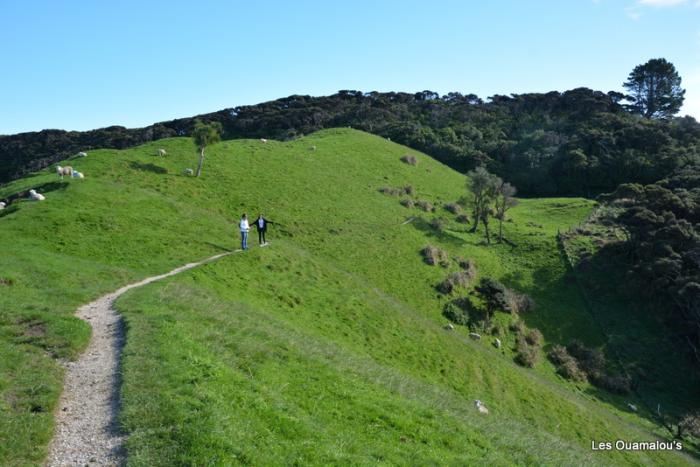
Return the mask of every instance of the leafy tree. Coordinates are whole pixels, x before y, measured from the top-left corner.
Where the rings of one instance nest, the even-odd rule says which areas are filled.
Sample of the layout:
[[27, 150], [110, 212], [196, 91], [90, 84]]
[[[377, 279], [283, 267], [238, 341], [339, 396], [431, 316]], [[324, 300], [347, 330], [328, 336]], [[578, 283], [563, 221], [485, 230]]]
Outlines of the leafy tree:
[[503, 242], [503, 231], [502, 226], [505, 219], [507, 210], [517, 205], [517, 201], [514, 197], [516, 193], [516, 188], [509, 183], [505, 182], [502, 182], [497, 189], [495, 200], [495, 216], [499, 222], [499, 242]]
[[474, 214], [474, 223], [470, 231], [475, 232], [480, 221], [483, 223], [487, 240], [490, 244], [489, 221], [489, 217], [492, 213], [491, 206], [495, 199], [498, 191], [498, 187], [503, 183], [501, 179], [495, 175], [490, 173], [484, 167], [479, 167], [468, 173], [468, 187], [471, 191], [473, 195], [474, 201], [473, 216]]
[[200, 154], [196, 175], [198, 178], [201, 174], [204, 159], [204, 152], [206, 147], [220, 141], [220, 137], [222, 130], [222, 125], [218, 122], [205, 123], [198, 120], [195, 124], [192, 135], [194, 142], [198, 149]]
[[681, 88], [681, 79], [673, 64], [662, 58], [649, 60], [646, 64], [636, 66], [629, 76], [627, 81], [623, 85], [631, 94], [628, 98], [632, 103], [627, 107], [633, 112], [650, 119], [655, 118], [670, 118], [679, 111], [684, 101], [685, 90]]
[[503, 284], [496, 280], [488, 277], [483, 277], [475, 288], [475, 290], [482, 298], [486, 305], [486, 321], [490, 322], [491, 318], [496, 310], [507, 310], [509, 306], [508, 296], [509, 296], [508, 290]]

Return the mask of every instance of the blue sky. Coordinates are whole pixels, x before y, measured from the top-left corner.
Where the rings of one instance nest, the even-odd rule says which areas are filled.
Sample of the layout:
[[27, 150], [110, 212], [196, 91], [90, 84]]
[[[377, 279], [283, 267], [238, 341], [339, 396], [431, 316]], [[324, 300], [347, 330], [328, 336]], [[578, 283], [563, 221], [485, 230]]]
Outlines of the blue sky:
[[55, 128], [83, 130], [116, 124], [130, 127], [298, 94], [325, 95], [341, 89], [413, 92], [428, 89], [442, 93], [457, 91], [481, 96], [569, 89], [584, 86], [605, 91], [618, 89], [634, 66], [654, 57], [665, 57], [676, 65], [687, 91], [684, 112], [700, 118], [700, 0], [654, 0], [464, 1], [358, 0], [351, 2], [313, 1], [116, 1], [0, 0], [0, 134]]

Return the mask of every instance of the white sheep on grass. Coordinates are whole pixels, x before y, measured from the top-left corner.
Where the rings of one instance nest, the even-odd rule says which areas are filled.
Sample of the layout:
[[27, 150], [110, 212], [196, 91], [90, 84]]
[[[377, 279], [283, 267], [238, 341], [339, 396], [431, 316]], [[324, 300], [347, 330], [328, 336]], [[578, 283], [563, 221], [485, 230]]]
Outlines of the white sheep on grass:
[[260, 138], [260, 142], [264, 144], [265, 144], [269, 141], [268, 140], [264, 138]]
[[87, 157], [87, 153], [85, 152], [78, 152], [76, 155], [76, 157]]
[[74, 170], [73, 171], [71, 175], [72, 178], [84, 179], [84, 174], [78, 171]]
[[56, 171], [62, 180], [65, 176], [72, 176], [73, 170], [72, 166], [67, 166], [63, 167], [59, 165], [56, 167]]
[[0, 202], [0, 210], [1, 210], [5, 209], [6, 205], [6, 203], [4, 202]]
[[482, 401], [478, 400], [475, 400], [474, 403], [475, 407], [480, 413], [484, 414], [488, 414], [489, 412], [488, 408], [484, 405]]
[[194, 170], [190, 168], [186, 168], [185, 170], [184, 168], [183, 174], [186, 175], [190, 176], [194, 175]]
[[163, 157], [167, 155], [167, 151], [165, 149], [161, 148], [159, 148], [158, 150], [157, 148], [156, 155], [162, 157]]
[[30, 190], [29, 191], [29, 199], [35, 201], [41, 201], [45, 200], [45, 196], [37, 192], [33, 189], [32, 189]]

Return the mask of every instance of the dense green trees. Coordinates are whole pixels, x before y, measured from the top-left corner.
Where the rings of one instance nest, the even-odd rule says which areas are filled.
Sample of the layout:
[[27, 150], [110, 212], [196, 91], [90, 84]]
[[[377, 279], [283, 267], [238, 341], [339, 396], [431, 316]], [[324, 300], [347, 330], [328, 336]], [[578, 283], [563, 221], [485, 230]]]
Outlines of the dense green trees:
[[632, 296], [639, 299], [667, 324], [673, 335], [690, 356], [700, 365], [700, 164], [694, 163], [677, 170], [671, 176], [651, 185], [624, 184], [604, 200], [622, 211], [616, 218], [627, 234], [626, 251], [629, 259], [628, 286]]
[[[414, 94], [343, 91], [328, 97], [293, 96], [256, 105], [232, 108], [198, 117], [201, 121], [222, 123], [222, 138], [268, 138], [285, 140], [323, 128], [349, 126], [371, 132], [425, 152], [464, 173], [481, 165], [518, 188], [520, 194], [526, 196], [573, 195], [593, 196], [600, 193], [613, 191], [620, 183], [652, 183], [671, 174], [674, 169], [698, 157], [700, 145], [700, 124], [691, 118], [647, 119], [624, 110], [622, 93], [604, 93], [584, 88], [561, 92], [504, 96], [497, 95], [484, 102], [476, 96], [451, 93], [443, 96], [427, 91]], [[131, 130], [119, 127], [84, 133], [71, 133], [55, 131], [0, 137], [0, 182], [60, 160], [78, 151], [99, 147], [126, 147], [165, 136], [191, 135], [196, 119], [188, 118], [162, 123], [152, 127]]]
[[678, 113], [683, 103], [685, 91], [681, 87], [681, 79], [673, 64], [662, 58], [650, 60], [642, 65], [638, 65], [630, 74], [627, 81], [623, 85], [631, 95], [626, 98], [632, 102], [628, 107], [631, 111], [647, 118], [668, 118]]

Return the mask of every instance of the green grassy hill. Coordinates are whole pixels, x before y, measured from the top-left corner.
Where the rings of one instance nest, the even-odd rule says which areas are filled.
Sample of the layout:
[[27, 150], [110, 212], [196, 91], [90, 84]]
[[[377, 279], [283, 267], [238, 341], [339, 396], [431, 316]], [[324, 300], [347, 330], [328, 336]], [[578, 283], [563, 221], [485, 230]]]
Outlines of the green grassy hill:
[[[182, 170], [197, 163], [191, 139], [174, 138], [123, 151], [101, 150], [71, 162], [87, 179], [59, 181], [53, 173], [43, 172], [0, 188], [0, 198], [34, 187], [47, 195], [46, 202], [18, 202], [0, 214], [0, 465], [38, 464], [43, 460], [52, 429], [52, 415], [61, 387], [61, 372], [55, 358], [73, 358], [89, 340], [89, 327], [71, 315], [78, 306], [131, 281], [238, 246], [236, 221], [242, 212], [262, 213], [282, 226], [272, 226], [269, 249], [256, 248], [128, 293], [117, 304], [127, 321], [127, 342], [123, 359], [122, 422], [129, 435], [128, 454], [132, 465], [325, 464], [474, 464], [505, 465], [684, 464], [693, 460], [677, 453], [635, 452], [591, 452], [591, 441], [652, 440], [659, 429], [645, 413], [631, 414], [623, 408], [632, 398], [609, 396], [602, 402], [588, 385], [564, 382], [544, 358], [531, 370], [513, 363], [513, 337], [506, 329], [513, 317], [499, 312], [495, 321], [504, 331], [504, 349], [494, 349], [491, 337], [473, 342], [464, 326], [447, 332], [441, 310], [452, 297], [439, 294], [434, 286], [458, 266], [454, 260], [448, 268], [424, 264], [419, 251], [429, 243], [476, 263], [479, 276], [492, 276], [535, 299], [539, 307], [523, 318], [528, 326], [541, 329], [547, 346], [577, 338], [598, 347], [605, 341], [589, 314], [557, 248], [555, 233], [587, 218], [593, 203], [582, 199], [525, 199], [513, 212], [505, 233], [518, 247], [501, 244], [484, 245], [482, 233], [472, 234], [441, 206], [466, 195], [465, 177], [426, 156], [369, 134], [345, 129], [323, 131], [293, 142], [228, 141], [208, 148], [203, 175], [198, 179], [182, 175]], [[413, 186], [413, 198], [428, 200], [438, 208], [435, 214], [401, 206], [397, 197], [380, 194], [377, 188]], [[482, 416], [473, 407], [474, 399], [484, 400], [491, 413]], [[450, 222], [441, 232], [428, 225], [435, 216]], [[404, 154], [414, 154], [420, 162], [415, 167], [399, 161]], [[153, 155], [160, 146], [169, 152], [164, 159]]]

